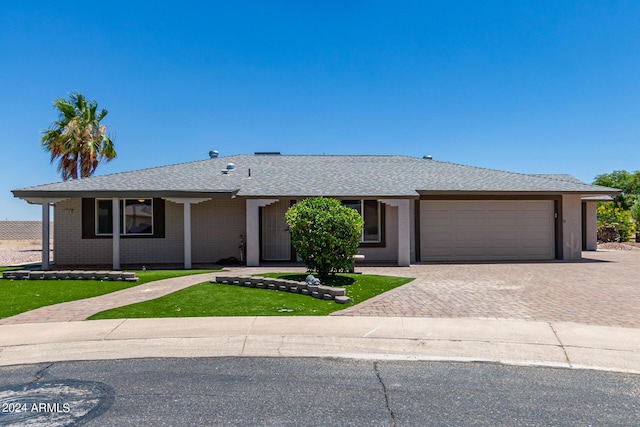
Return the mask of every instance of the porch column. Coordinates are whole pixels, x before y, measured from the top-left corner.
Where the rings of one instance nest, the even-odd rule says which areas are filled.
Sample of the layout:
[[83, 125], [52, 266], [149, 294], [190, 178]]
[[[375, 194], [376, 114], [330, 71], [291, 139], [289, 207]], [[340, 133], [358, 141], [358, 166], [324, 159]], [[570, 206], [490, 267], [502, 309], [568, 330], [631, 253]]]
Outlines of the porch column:
[[585, 244], [586, 250], [591, 251], [597, 250], [597, 202], [593, 201], [588, 201], [584, 203], [585, 213], [585, 230], [586, 240]]
[[184, 258], [184, 269], [192, 269], [192, 237], [191, 214], [191, 204], [195, 204], [210, 200], [210, 198], [166, 198], [166, 200], [183, 205], [183, 226]]
[[192, 233], [191, 222], [191, 203], [185, 202], [183, 206], [184, 206], [183, 211], [184, 249], [184, 269], [192, 269], [192, 246], [191, 237]]
[[582, 203], [580, 195], [562, 195], [562, 238], [563, 260], [579, 260], [582, 256]]
[[391, 207], [397, 208], [398, 228], [398, 266], [410, 266], [411, 254], [411, 222], [410, 199], [383, 199], [379, 201]]
[[41, 266], [42, 270], [50, 270], [50, 207], [49, 202], [43, 202], [41, 206], [42, 206], [42, 261]]
[[259, 266], [260, 256], [260, 237], [259, 208], [278, 202], [278, 199], [247, 199], [246, 204], [246, 266]]
[[121, 267], [120, 260], [120, 199], [116, 197], [112, 199], [112, 258], [113, 270], [120, 270]]

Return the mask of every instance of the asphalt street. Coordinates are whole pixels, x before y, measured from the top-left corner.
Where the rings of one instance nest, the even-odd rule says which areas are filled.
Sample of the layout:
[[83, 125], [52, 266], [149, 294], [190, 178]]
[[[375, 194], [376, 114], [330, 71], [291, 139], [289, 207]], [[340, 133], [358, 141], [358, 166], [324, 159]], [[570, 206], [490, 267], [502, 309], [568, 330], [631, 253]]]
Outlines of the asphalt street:
[[385, 426], [626, 426], [640, 424], [640, 376], [631, 374], [556, 368], [511, 366], [498, 364], [412, 361], [388, 361], [309, 358], [280, 358], [223, 357], [215, 358], [139, 359], [95, 361], [61, 362], [0, 367], [0, 425], [61, 426], [81, 424], [91, 426]]

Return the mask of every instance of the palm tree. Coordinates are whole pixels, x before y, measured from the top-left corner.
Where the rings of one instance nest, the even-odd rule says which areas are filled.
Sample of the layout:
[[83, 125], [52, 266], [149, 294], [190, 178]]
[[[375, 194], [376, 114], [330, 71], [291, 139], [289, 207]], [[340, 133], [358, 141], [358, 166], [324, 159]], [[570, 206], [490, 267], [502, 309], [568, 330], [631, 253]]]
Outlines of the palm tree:
[[71, 179], [89, 177], [94, 173], [99, 163], [103, 161], [108, 162], [117, 156], [112, 141], [106, 134], [107, 127], [99, 123], [109, 113], [104, 109], [98, 110], [97, 101], [87, 101], [81, 93], [71, 93], [68, 100], [61, 98], [56, 99], [52, 104], [59, 112], [58, 120], [54, 121], [49, 130], [43, 132], [41, 143], [44, 149], [51, 154], [51, 164], [56, 160], [59, 161], [57, 169], [61, 174], [64, 181]]

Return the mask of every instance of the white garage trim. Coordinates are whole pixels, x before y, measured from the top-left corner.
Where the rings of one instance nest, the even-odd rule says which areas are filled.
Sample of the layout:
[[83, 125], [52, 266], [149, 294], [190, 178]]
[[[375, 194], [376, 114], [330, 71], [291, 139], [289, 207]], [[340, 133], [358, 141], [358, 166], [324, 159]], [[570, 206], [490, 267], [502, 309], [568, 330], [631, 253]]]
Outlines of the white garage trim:
[[552, 200], [421, 200], [420, 205], [420, 248], [422, 261], [472, 261], [495, 260], [550, 260], [555, 258], [554, 211], [554, 204]]

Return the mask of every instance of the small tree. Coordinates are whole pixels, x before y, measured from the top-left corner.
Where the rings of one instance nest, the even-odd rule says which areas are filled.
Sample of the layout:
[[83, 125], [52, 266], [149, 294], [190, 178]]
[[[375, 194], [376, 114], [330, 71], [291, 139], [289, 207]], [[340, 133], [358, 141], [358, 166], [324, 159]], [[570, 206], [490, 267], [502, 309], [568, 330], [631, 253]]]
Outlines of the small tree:
[[310, 270], [316, 271], [321, 279], [326, 279], [330, 273], [347, 271], [351, 268], [354, 256], [357, 252], [363, 225], [363, 220], [357, 211], [343, 205], [339, 200], [320, 197], [306, 199], [297, 203], [288, 209], [285, 218], [291, 233], [292, 244], [300, 257]]
[[632, 173], [625, 170], [617, 170], [610, 173], [596, 176], [593, 184], [616, 188], [622, 190], [622, 193], [613, 197], [615, 204], [625, 210], [629, 210], [636, 200], [640, 192], [640, 171], [636, 171]]
[[597, 220], [598, 234], [602, 241], [608, 239], [602, 239], [603, 234], [603, 230], [610, 229], [615, 229], [617, 233], [617, 240], [621, 242], [628, 241], [630, 236], [635, 230], [629, 211], [620, 208], [610, 203], [599, 203], [597, 209]]

